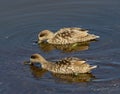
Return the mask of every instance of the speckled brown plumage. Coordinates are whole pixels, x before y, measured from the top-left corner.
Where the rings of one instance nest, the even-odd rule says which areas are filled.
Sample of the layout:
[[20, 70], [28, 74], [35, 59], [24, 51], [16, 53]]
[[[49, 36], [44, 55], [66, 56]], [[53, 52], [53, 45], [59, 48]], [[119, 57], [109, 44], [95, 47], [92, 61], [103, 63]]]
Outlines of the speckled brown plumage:
[[82, 42], [89, 41], [100, 37], [93, 34], [89, 34], [88, 32], [89, 31], [81, 28], [72, 27], [74, 28], [63, 28], [59, 30], [55, 33], [52, 32], [48, 30], [44, 30], [39, 33], [38, 36], [38, 41], [39, 43], [45, 40], [47, 40], [48, 43], [53, 44], [69, 44], [78, 42]]
[[98, 66], [92, 66], [87, 63], [85, 63], [87, 62], [78, 58], [72, 57], [64, 58], [56, 62], [50, 62], [48, 61], [39, 54], [33, 54], [30, 59], [30, 61], [31, 63], [38, 62], [42, 65], [42, 68], [52, 72], [54, 73], [67, 74], [73, 74], [84, 73], [88, 73], [93, 69], [97, 67]]

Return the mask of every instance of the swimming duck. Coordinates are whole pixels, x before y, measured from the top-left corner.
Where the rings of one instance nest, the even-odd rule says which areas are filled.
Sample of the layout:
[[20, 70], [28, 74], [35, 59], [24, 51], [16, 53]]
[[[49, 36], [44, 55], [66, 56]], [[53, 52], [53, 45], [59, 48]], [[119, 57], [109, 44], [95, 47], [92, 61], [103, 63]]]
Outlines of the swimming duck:
[[81, 28], [73, 27], [71, 28], [63, 28], [59, 30], [55, 33], [54, 33], [49, 30], [45, 30], [41, 31], [38, 35], [38, 43], [40, 43], [46, 40], [48, 43], [53, 44], [69, 44], [79, 42], [83, 42], [93, 40], [98, 38], [100, 37], [93, 34], [89, 34], [88, 32], [89, 31]]
[[92, 66], [86, 63], [86, 61], [80, 59], [75, 57], [70, 57], [64, 58], [56, 62], [50, 62], [48, 61], [43, 57], [39, 54], [33, 54], [30, 59], [30, 63], [32, 64], [36, 62], [40, 63], [42, 68], [54, 73], [65, 74], [71, 74], [86, 73], [90, 73], [91, 70], [97, 68], [96, 64], [95, 66]]

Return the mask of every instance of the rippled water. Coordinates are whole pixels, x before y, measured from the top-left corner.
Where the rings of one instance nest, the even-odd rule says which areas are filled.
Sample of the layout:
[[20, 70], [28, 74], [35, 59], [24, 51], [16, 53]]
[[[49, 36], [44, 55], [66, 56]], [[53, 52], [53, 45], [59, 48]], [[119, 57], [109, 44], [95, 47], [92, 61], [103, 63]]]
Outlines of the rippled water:
[[[78, 93], [85, 94], [119, 94], [120, 90], [120, 74], [119, 76], [120, 68], [120, 43], [119, 45], [120, 36], [119, 38], [120, 32], [120, 1], [116, 0], [62, 0], [58, 1], [52, 0], [22, 0], [18, 1], [14, 0], [1, 0], [0, 3], [1, 8], [0, 9], [0, 76], [0, 94], [41, 94], [45, 93], [52, 94], [80, 94]], [[86, 44], [74, 49], [69, 48], [67, 52], [63, 50], [58, 47], [45, 48], [46, 44], [39, 47], [35, 42], [37, 39], [37, 35], [41, 30], [45, 29], [49, 29], [55, 31], [63, 27], [81, 27], [89, 30], [90, 32], [100, 36], [99, 41], [94, 42]], [[49, 60], [53, 61], [67, 56], [75, 56], [87, 60], [89, 64], [94, 64], [100, 67], [92, 71], [92, 74], [87, 74], [81, 75], [77, 77], [69, 75], [60, 75], [52, 74], [46, 71], [34, 66], [28, 66], [23, 64], [24, 61], [29, 59], [30, 55], [34, 53], [39, 53], [45, 57]]]

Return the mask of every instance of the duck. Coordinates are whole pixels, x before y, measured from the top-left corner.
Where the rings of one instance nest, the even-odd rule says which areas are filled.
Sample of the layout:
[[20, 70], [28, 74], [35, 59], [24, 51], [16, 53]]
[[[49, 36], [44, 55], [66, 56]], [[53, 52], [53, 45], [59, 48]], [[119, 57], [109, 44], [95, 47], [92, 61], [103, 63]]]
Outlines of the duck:
[[38, 43], [40, 43], [44, 41], [48, 42], [50, 44], [68, 44], [80, 42], [84, 42], [93, 40], [98, 38], [101, 37], [93, 34], [89, 34], [88, 31], [88, 30], [76, 27], [71, 27], [69, 28], [61, 28], [61, 29], [54, 33], [52, 31], [48, 30], [44, 30], [40, 32], [39, 31], [38, 38]]
[[36, 53], [32, 55], [31, 54], [30, 60], [30, 64], [39, 63], [40, 63], [42, 68], [53, 73], [64, 74], [74, 74], [76, 75], [80, 73], [90, 73], [92, 69], [98, 68], [97, 67], [97, 65], [92, 66], [87, 63], [85, 62], [87, 61], [74, 57], [70, 57], [62, 58], [62, 59], [55, 62], [47, 61], [44, 57], [37, 53]]

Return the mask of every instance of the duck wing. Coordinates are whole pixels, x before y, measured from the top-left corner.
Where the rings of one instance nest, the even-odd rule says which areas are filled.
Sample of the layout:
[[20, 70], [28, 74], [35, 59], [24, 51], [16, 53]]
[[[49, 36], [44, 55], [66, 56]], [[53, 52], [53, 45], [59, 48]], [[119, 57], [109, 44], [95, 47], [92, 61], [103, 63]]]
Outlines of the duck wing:
[[88, 32], [89, 31], [81, 28], [72, 27], [74, 28], [63, 28], [58, 31], [55, 33], [55, 37], [59, 37], [58, 36], [65, 39], [73, 38], [84, 37], [88, 35], [87, 31]]
[[55, 33], [53, 38], [50, 40], [49, 39], [49, 43], [58, 44], [65, 44], [74, 43], [82, 41], [81, 38], [84, 39], [84, 37], [88, 35], [87, 31], [88, 32], [87, 30], [84, 30], [80, 28], [63, 28], [61, 29]]
[[48, 40], [49, 43], [54, 44], [69, 44], [73, 43], [82, 42], [93, 40], [97, 38], [98, 38], [100, 37], [93, 34], [89, 34], [88, 32], [89, 31], [81, 28], [72, 27], [74, 28], [63, 28], [59, 30], [54, 34], [53, 38]]
[[85, 61], [75, 57], [68, 57], [64, 58], [56, 62], [56, 64], [61, 65], [74, 65], [78, 66], [85, 63]]

